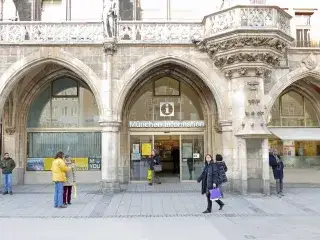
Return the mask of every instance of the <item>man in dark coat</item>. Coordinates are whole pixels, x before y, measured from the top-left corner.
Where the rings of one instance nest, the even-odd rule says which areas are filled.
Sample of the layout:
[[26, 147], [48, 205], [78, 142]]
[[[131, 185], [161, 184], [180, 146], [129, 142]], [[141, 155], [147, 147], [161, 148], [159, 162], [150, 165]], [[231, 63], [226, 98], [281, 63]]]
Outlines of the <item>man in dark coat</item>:
[[4, 190], [3, 195], [9, 194], [12, 195], [12, 173], [14, 169], [16, 166], [15, 162], [11, 157], [10, 158], [8, 153], [5, 153], [4, 156], [4, 160], [3, 158], [0, 162], [0, 167], [2, 170], [3, 182], [4, 186]]
[[273, 171], [274, 178], [276, 181], [276, 189], [278, 197], [284, 196], [283, 191], [283, 185], [284, 169], [284, 165], [282, 161], [280, 156], [274, 151], [272, 153], [272, 150], [269, 154], [269, 164], [271, 167]]

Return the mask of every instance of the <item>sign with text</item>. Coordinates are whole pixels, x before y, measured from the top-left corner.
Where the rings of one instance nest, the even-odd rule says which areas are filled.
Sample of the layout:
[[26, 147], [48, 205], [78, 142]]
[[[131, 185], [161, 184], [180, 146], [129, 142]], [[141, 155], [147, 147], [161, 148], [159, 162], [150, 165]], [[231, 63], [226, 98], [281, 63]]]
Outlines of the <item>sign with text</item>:
[[160, 102], [160, 116], [163, 117], [170, 117], [174, 116], [174, 102]]
[[205, 127], [205, 122], [203, 121], [129, 121], [129, 127], [132, 128], [200, 128]]
[[89, 160], [88, 170], [91, 171], [100, 171], [101, 169], [101, 158], [99, 158], [89, 157], [88, 162]]
[[26, 170], [29, 171], [43, 171], [44, 169], [44, 159], [42, 158], [28, 158], [27, 161], [27, 165]]

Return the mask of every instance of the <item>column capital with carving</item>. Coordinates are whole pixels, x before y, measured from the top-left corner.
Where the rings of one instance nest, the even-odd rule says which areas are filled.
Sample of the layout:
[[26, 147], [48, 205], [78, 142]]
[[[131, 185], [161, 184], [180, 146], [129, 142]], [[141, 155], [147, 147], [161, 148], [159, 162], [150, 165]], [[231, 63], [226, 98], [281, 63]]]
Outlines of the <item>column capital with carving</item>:
[[107, 41], [103, 43], [103, 48], [104, 52], [108, 55], [113, 55], [114, 53], [115, 51], [116, 53], [117, 48], [117, 44], [115, 40], [109, 40], [111, 41]]
[[115, 121], [106, 121], [102, 120], [100, 121], [99, 122], [101, 129], [102, 127], [102, 132], [118, 132], [120, 128], [121, 124], [121, 122]]
[[231, 132], [232, 130], [232, 121], [230, 120], [221, 120], [223, 121], [219, 121], [219, 124], [221, 128], [221, 132]]

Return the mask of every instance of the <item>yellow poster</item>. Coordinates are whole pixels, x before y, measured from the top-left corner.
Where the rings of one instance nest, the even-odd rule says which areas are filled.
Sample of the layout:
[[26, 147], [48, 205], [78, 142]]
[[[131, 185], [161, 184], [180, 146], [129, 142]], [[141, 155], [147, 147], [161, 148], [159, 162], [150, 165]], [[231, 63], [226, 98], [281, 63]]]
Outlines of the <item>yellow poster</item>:
[[[76, 169], [78, 171], [88, 171], [88, 158], [73, 158], [71, 159], [75, 161]], [[54, 158], [44, 158], [44, 170], [47, 171], [51, 171], [52, 163], [54, 160]]]
[[51, 171], [52, 163], [54, 160], [54, 158], [44, 158], [44, 171]]
[[142, 146], [142, 155], [145, 156], [150, 156], [151, 154], [151, 150], [152, 148], [151, 143], [143, 143]]
[[88, 171], [88, 158], [72, 158], [72, 160], [75, 160], [76, 170], [79, 171]]

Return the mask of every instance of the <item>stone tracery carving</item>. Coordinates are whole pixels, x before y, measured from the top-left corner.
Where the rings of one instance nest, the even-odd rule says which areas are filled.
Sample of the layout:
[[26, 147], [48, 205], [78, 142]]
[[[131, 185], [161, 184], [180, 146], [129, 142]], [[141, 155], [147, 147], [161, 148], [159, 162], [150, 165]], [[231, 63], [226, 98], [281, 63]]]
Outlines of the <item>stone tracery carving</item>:
[[111, 42], [104, 42], [103, 45], [104, 52], [107, 54], [111, 54], [111, 55], [117, 50], [117, 46], [115, 42], [113, 41], [109, 41]]
[[317, 66], [317, 62], [314, 55], [311, 53], [310, 55], [302, 60], [302, 63], [307, 69], [312, 70], [316, 68]]
[[[265, 63], [274, 67], [278, 66], [280, 64], [280, 60], [279, 56], [269, 53], [237, 53], [232, 55], [216, 57], [214, 61], [215, 66], [222, 68], [226, 66], [237, 62], [241, 63], [242, 62], [261, 62]], [[257, 69], [257, 74], [261, 75], [264, 73], [260, 70], [262, 69]]]

